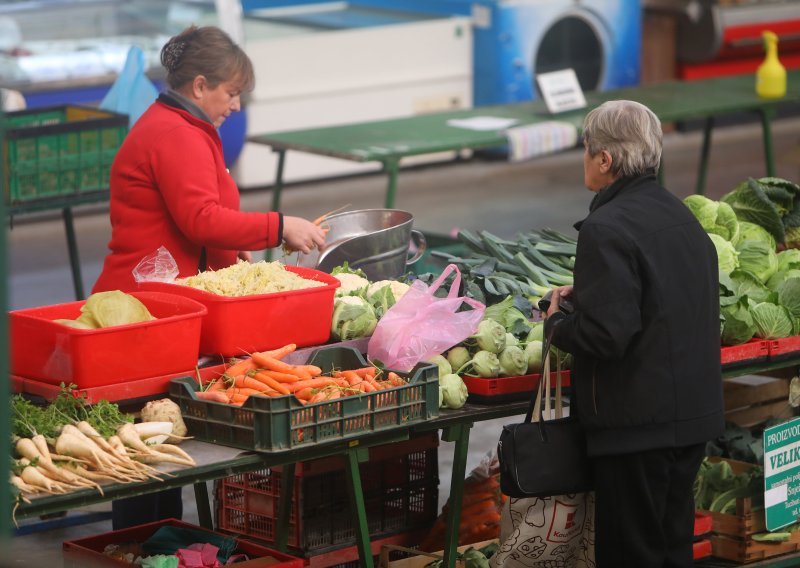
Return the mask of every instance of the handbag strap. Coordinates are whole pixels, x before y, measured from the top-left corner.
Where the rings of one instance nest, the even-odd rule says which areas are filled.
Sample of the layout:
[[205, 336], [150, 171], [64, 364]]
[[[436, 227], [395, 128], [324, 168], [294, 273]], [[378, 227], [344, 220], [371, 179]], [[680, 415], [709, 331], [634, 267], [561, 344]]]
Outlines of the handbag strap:
[[[551, 356], [551, 346], [554, 327], [550, 331], [544, 338], [542, 350], [542, 364], [538, 388], [534, 393], [529, 405], [524, 422], [528, 423], [533, 422], [541, 422], [543, 419], [543, 414], [549, 417], [551, 408], [550, 380]], [[563, 403], [561, 394], [562, 384], [562, 376], [561, 359], [557, 355], [556, 360], [556, 375], [555, 412], [556, 418], [563, 418]]]

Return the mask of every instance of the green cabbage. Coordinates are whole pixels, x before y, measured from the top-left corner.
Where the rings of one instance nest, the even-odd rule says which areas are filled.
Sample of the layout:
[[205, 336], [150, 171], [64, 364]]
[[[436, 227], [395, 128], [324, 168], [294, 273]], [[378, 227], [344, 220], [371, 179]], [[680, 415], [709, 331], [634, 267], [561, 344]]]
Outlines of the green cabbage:
[[374, 309], [368, 302], [359, 296], [343, 296], [335, 300], [331, 326], [331, 331], [334, 338], [342, 341], [370, 336], [373, 332], [378, 322]]
[[736, 345], [744, 343], [750, 340], [756, 332], [756, 327], [752, 316], [748, 307], [748, 301], [744, 298], [741, 299], [720, 308], [720, 313], [724, 318], [724, 322], [721, 335], [721, 343], [724, 345]]
[[800, 317], [800, 276], [793, 276], [783, 281], [777, 289], [778, 299], [779, 304], [787, 308], [795, 318]]
[[800, 269], [800, 249], [787, 249], [777, 253], [778, 267], [778, 271], [785, 271], [791, 269]]
[[722, 197], [722, 201], [730, 205], [733, 209], [740, 221], [745, 220], [761, 226], [773, 236], [777, 243], [783, 243], [785, 238], [785, 229], [778, 208], [770, 199], [761, 184], [752, 178], [749, 178], [738, 186], [734, 190]]
[[739, 228], [740, 228], [739, 241], [753, 240], [758, 241], [762, 241], [768, 244], [772, 249], [776, 249], [776, 242], [774, 237], [760, 225], [746, 221], [740, 221]]
[[439, 378], [439, 382], [442, 389], [444, 407], [452, 409], [457, 409], [463, 407], [467, 400], [468, 394], [468, 390], [465, 384], [459, 375], [450, 373]]
[[758, 302], [768, 301], [772, 291], [762, 283], [757, 276], [747, 270], [737, 269], [730, 274], [730, 278], [734, 286], [733, 291], [737, 297], [743, 296], [747, 296]]
[[728, 241], [733, 243], [737, 242], [739, 235], [739, 224], [736, 215], [731, 206], [726, 203], [711, 200], [701, 195], [695, 194], [684, 199], [684, 202], [698, 220], [703, 228], [706, 232], [716, 234]]
[[713, 233], [708, 235], [715, 247], [717, 252], [719, 270], [729, 275], [734, 270], [739, 267], [738, 253], [733, 245], [722, 237]]
[[751, 307], [751, 313], [756, 329], [756, 336], [763, 339], [775, 339], [787, 337], [793, 334], [794, 328], [794, 321], [791, 313], [786, 307], [773, 304], [767, 302], [763, 302]]
[[756, 276], [762, 283], [766, 283], [769, 279], [778, 269], [778, 263], [776, 251], [763, 241], [749, 241], [740, 241], [736, 248], [740, 268], [750, 272]]
[[780, 286], [785, 280], [799, 276], [800, 276], [800, 269], [790, 269], [783, 271], [779, 270], [768, 280], [767, 285], [768, 288], [776, 293]]

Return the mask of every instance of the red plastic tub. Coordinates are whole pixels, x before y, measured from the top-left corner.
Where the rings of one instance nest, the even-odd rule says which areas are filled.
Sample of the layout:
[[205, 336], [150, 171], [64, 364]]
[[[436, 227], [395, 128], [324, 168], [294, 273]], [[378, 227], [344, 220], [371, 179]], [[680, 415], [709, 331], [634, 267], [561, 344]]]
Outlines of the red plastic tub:
[[140, 379], [184, 372], [195, 367], [198, 359], [201, 324], [207, 309], [201, 304], [188, 298], [157, 292], [136, 292], [131, 295], [139, 299], [156, 319], [150, 321], [95, 330], [76, 329], [54, 322], [55, 319], [73, 319], [79, 317], [82, 301], [13, 311], [9, 313], [11, 353], [11, 374], [57, 385], [62, 382], [75, 384], [78, 389], [106, 386]]
[[[188, 369], [177, 373], [140, 379], [134, 381], [96, 387], [76, 389], [72, 391], [73, 395], [82, 398], [87, 404], [95, 404], [101, 401], [120, 403], [125, 403], [147, 398], [152, 399], [168, 396], [170, 382], [175, 378], [190, 376], [195, 377], [199, 376], [204, 383], [217, 378], [224, 373], [226, 365], [221, 364], [197, 369]], [[11, 375], [10, 380], [12, 393], [22, 393], [43, 398], [50, 401], [56, 398], [61, 392], [60, 385], [28, 378]]]
[[[63, 543], [64, 568], [130, 567], [132, 564], [117, 560], [103, 554], [104, 547], [111, 544], [140, 543], [146, 540], [163, 526], [186, 528], [218, 535], [220, 534], [174, 519], [169, 519], [141, 525], [126, 529], [110, 532]], [[303, 568], [303, 560], [248, 541], [238, 540], [237, 552], [245, 554], [251, 559], [234, 565], [250, 568], [262, 568], [268, 566], [274, 568]]]
[[167, 292], [184, 296], [204, 304], [208, 312], [203, 320], [200, 347], [201, 353], [211, 355], [233, 356], [280, 347], [289, 343], [295, 343], [299, 347], [324, 344], [329, 340], [335, 290], [340, 286], [339, 280], [328, 274], [314, 269], [286, 266], [286, 270], [293, 272], [306, 279], [324, 282], [326, 286], [283, 292], [237, 297], [222, 296], [179, 284], [152, 282], [139, 283], [141, 289]]
[[[463, 375], [462, 379], [467, 387], [469, 393], [467, 402], [479, 404], [499, 404], [522, 400], [530, 400], [534, 390], [538, 388], [541, 375], [537, 373], [520, 376], [508, 377], [486, 378]], [[562, 371], [562, 388], [570, 387], [570, 371]], [[557, 383], [556, 372], [551, 372], [551, 387], [555, 388]]]

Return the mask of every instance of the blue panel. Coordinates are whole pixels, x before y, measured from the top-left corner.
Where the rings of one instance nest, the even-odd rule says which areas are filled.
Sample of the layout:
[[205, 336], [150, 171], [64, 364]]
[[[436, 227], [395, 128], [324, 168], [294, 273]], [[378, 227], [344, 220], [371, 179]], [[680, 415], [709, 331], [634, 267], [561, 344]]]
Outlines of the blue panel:
[[474, 26], [474, 80], [473, 97], [475, 106], [530, 100], [536, 96], [534, 82], [537, 71], [534, 67], [536, 55], [542, 40], [549, 29], [563, 18], [573, 17], [585, 22], [595, 33], [602, 52], [602, 70], [597, 87], [602, 90], [638, 84], [640, 79], [641, 27], [641, 0], [516, 0], [512, 2], [507, 0], [359, 0], [356, 3], [389, 9], [414, 10], [430, 14], [471, 16], [476, 6], [489, 16], [489, 25], [485, 27]]

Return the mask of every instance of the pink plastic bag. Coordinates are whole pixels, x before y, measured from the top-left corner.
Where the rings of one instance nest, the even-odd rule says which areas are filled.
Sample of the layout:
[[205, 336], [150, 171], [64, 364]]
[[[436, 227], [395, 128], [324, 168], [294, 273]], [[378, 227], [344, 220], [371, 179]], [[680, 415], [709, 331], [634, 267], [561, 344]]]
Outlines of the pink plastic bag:
[[[439, 278], [428, 288], [426, 284], [418, 280], [414, 281], [410, 288], [395, 305], [390, 308], [380, 320], [368, 344], [368, 356], [370, 360], [380, 360], [387, 368], [408, 372], [419, 362], [442, 353], [475, 333], [484, 313], [485, 305], [471, 298], [457, 296], [461, 280], [460, 271], [452, 264], [447, 266]], [[449, 274], [454, 271], [456, 275], [446, 298], [439, 298], [434, 295]], [[459, 311], [463, 304], [469, 305], [472, 309]]]

